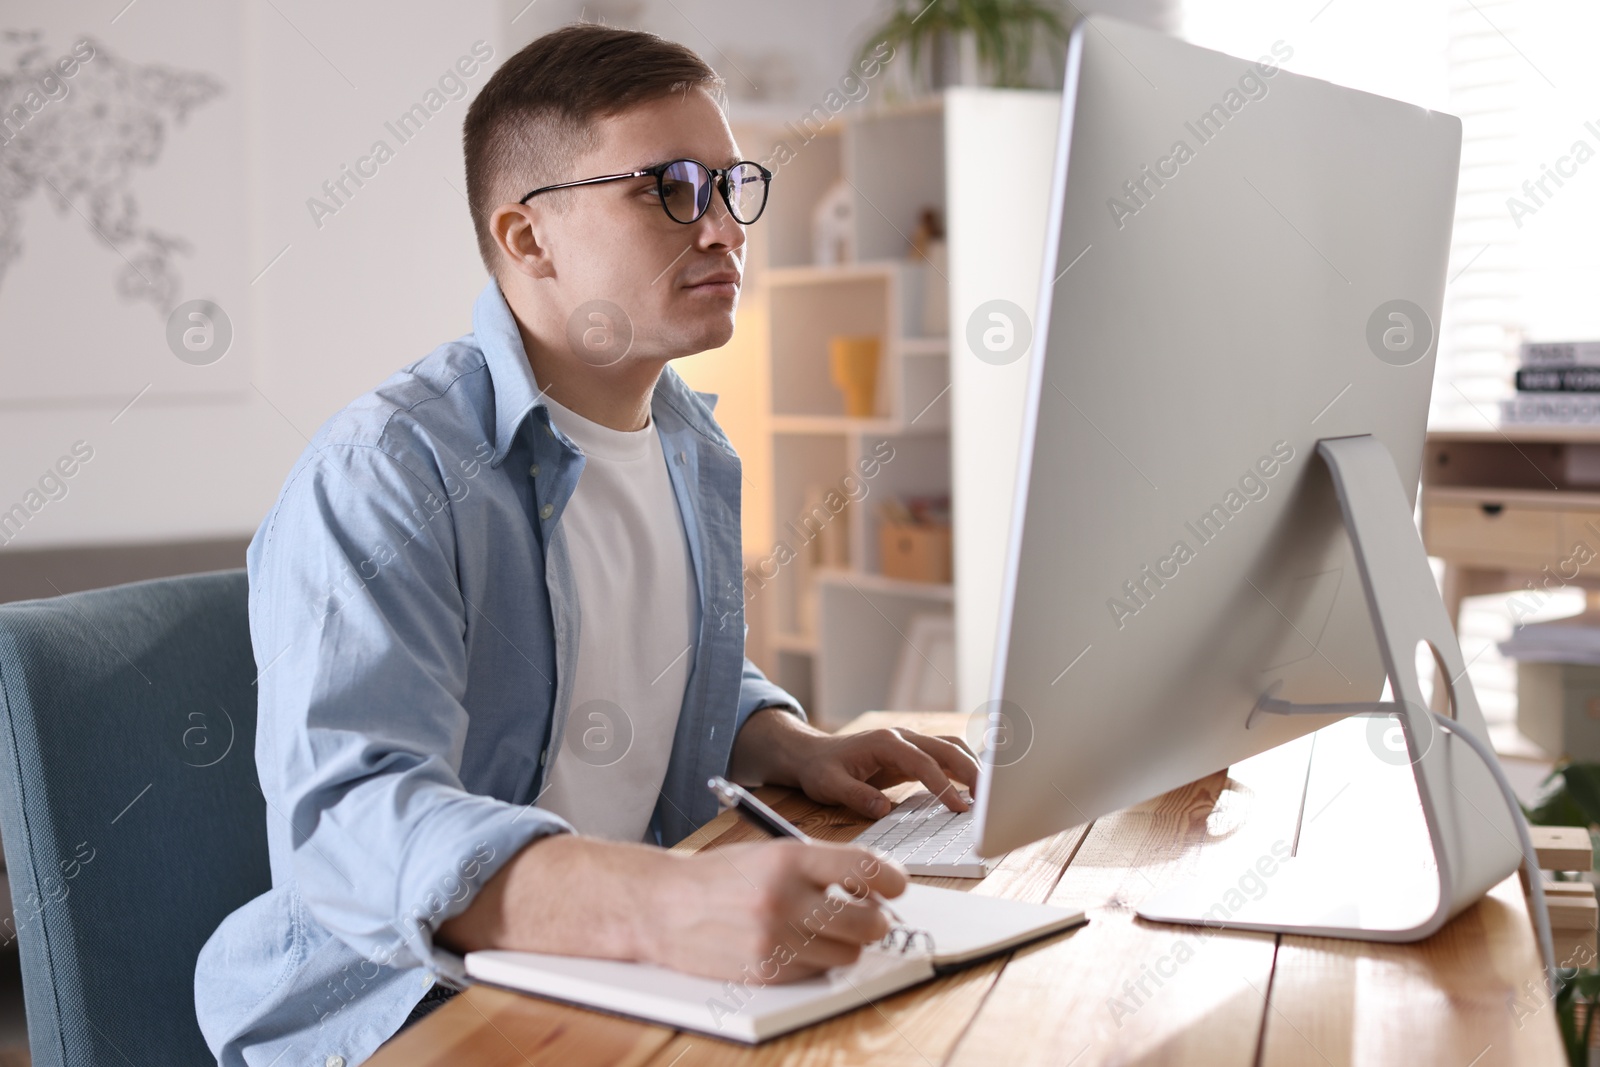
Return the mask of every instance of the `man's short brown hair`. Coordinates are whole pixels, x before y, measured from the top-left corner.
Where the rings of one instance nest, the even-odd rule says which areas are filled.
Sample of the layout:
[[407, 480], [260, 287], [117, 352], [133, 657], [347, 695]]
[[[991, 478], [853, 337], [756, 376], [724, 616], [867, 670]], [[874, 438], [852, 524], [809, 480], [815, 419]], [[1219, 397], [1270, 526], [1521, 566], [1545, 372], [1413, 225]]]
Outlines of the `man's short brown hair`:
[[[493, 275], [498, 251], [488, 226], [493, 210], [541, 186], [588, 176], [568, 173], [575, 159], [598, 143], [594, 122], [670, 93], [704, 87], [722, 104], [723, 79], [689, 48], [650, 33], [577, 22], [537, 38], [506, 61], [485, 84], [468, 109], [463, 134], [467, 191], [481, 257]], [[564, 210], [577, 189], [546, 193], [556, 211]]]

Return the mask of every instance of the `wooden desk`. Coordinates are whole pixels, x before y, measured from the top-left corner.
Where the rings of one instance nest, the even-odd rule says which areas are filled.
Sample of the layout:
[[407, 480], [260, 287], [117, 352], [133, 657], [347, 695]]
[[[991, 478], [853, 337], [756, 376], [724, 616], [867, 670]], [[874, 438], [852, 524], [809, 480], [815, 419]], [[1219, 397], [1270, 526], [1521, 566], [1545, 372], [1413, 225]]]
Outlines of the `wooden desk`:
[[[1513, 876], [1427, 941], [1408, 946], [1223, 931], [1202, 940], [1193, 929], [1139, 921], [1132, 911], [1145, 897], [1233, 847], [1253, 859], [1262, 841], [1292, 830], [1305, 765], [1283, 748], [1129, 809], [1013, 852], [983, 881], [919, 879], [981, 893], [1087, 909], [1088, 925], [754, 1048], [476, 986], [393, 1041], [369, 1062], [376, 1067], [439, 1067], [616, 1064], [644, 1067], [780, 1064], [891, 1067], [1127, 1064], [1436, 1064], [1458, 1067], [1564, 1063], [1553, 1009], [1527, 992], [1540, 989], [1540, 964], [1519, 881]], [[795, 792], [772, 789], [762, 795], [810, 833], [831, 840], [849, 840], [867, 824], [837, 809], [820, 808]], [[869, 713], [845, 729], [904, 724], [928, 732], [960, 732], [960, 716]], [[725, 812], [680, 847], [711, 848], [759, 836]]]

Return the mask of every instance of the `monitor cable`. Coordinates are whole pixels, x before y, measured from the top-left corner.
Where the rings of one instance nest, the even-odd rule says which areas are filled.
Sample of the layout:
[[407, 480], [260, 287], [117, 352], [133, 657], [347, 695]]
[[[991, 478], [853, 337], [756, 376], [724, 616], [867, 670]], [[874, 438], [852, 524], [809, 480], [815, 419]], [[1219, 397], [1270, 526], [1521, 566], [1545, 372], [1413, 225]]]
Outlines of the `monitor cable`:
[[1547, 981], [1549, 995], [1554, 998], [1562, 985], [1555, 957], [1547, 903], [1543, 888], [1537, 855], [1522, 807], [1498, 759], [1486, 743], [1459, 725], [1456, 721], [1437, 712], [1429, 711], [1438, 727], [1465, 742], [1479, 757], [1490, 771], [1512, 815], [1512, 820], [1520, 841], [1534, 922]]

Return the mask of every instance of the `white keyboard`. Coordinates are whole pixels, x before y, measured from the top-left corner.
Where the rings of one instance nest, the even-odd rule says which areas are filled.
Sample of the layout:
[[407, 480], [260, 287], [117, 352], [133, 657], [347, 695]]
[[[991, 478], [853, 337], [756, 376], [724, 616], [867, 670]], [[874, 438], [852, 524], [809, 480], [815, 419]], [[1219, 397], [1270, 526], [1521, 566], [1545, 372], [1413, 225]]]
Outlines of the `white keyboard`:
[[893, 859], [905, 867], [909, 874], [952, 877], [984, 878], [999, 858], [985, 859], [973, 854], [973, 811], [955, 812], [948, 809], [929, 792], [923, 791], [913, 795], [865, 830], [851, 843], [868, 848]]

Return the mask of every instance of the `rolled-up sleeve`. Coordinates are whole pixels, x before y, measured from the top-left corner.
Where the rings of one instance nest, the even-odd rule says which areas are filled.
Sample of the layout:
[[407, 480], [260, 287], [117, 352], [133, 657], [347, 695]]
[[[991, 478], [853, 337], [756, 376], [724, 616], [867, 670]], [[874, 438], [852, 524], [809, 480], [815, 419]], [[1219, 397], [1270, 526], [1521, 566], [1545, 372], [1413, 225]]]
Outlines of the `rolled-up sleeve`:
[[768, 679], [764, 674], [749, 658], [744, 657], [735, 732], [743, 727], [750, 715], [764, 707], [775, 706], [791, 712], [802, 721], [808, 721], [806, 714], [798, 701], [784, 689]]
[[460, 958], [432, 944], [437, 925], [466, 909], [476, 891], [523, 846], [544, 835], [573, 829], [554, 813], [467, 791], [459, 776], [469, 717], [465, 709], [467, 606], [458, 584], [453, 518], [443, 480], [427, 457], [398, 457], [368, 445], [327, 444], [306, 457], [289, 482], [250, 555], [250, 622], [260, 675], [257, 759], [272, 832], [289, 835], [292, 871], [274, 871], [276, 882], [292, 876], [311, 915], [345, 943], [379, 965], [420, 966], [458, 979]]

